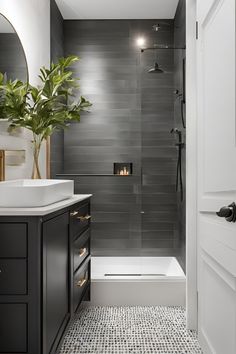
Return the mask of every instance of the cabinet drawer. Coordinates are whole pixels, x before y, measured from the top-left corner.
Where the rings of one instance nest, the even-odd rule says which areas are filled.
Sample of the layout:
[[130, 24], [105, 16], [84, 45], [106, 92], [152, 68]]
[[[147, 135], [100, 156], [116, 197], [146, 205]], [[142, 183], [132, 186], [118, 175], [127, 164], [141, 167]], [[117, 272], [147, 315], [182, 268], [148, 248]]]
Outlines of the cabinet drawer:
[[0, 305], [0, 338], [1, 336], [0, 345], [0, 353], [24, 353], [28, 352], [27, 347], [27, 304], [10, 304], [5, 303]]
[[73, 301], [73, 308], [75, 312], [77, 308], [81, 301], [85, 291], [89, 283], [90, 279], [90, 261], [89, 259], [86, 263], [81, 266], [75, 274], [74, 276], [74, 280]]
[[27, 293], [27, 264], [26, 260], [22, 259], [0, 259], [0, 295], [22, 295]]
[[22, 258], [27, 257], [27, 224], [21, 223], [0, 223], [0, 257], [9, 258]]
[[87, 203], [80, 205], [76, 208], [70, 211], [70, 224], [72, 235], [74, 238], [87, 228], [90, 222], [90, 217], [91, 219], [90, 212], [90, 205], [88, 201]]
[[89, 254], [90, 252], [90, 230], [88, 229], [74, 241], [73, 247], [74, 259], [74, 272]]

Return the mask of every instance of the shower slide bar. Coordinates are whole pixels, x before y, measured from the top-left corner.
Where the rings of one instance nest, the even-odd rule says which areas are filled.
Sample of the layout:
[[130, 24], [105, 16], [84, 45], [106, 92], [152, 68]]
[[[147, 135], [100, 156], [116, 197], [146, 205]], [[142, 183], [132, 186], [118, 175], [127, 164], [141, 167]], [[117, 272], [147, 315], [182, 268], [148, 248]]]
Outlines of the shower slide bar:
[[176, 128], [174, 128], [169, 132], [172, 134], [176, 134], [178, 137], [178, 142], [174, 145], [178, 147], [178, 157], [177, 162], [176, 181], [176, 193], [178, 190], [179, 185], [180, 187], [180, 193], [181, 201], [183, 201], [183, 190], [182, 171], [182, 150], [185, 145], [182, 140], [182, 134], [180, 130]]

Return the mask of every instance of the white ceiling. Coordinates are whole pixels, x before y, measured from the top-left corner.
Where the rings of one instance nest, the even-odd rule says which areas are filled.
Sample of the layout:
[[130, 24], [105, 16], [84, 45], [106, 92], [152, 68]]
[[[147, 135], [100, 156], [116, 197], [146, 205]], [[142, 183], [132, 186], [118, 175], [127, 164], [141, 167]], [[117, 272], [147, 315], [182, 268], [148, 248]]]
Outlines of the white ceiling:
[[56, 0], [56, 1], [64, 19], [138, 19], [173, 19], [177, 8], [178, 0]]

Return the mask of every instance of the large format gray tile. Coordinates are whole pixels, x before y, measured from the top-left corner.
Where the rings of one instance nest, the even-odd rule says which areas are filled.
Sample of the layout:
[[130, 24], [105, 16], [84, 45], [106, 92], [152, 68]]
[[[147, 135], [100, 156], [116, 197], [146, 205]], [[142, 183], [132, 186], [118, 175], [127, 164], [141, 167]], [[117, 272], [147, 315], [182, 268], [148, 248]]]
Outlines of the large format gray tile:
[[[149, 255], [176, 255], [180, 253], [175, 246], [177, 222], [177, 203], [175, 189], [175, 178], [177, 151], [170, 130], [173, 126], [176, 109], [173, 92], [174, 88], [175, 71], [174, 50], [147, 51], [141, 54], [136, 45], [136, 37], [141, 34], [147, 38], [147, 46], [155, 43], [173, 45], [174, 37], [174, 20], [152, 20], [98, 21], [74, 21], [66, 20], [64, 24], [64, 54], [77, 54], [82, 58], [73, 69], [74, 73], [80, 77], [80, 92], [90, 99], [93, 104], [90, 114], [82, 115], [80, 123], [71, 125], [64, 133], [64, 173], [113, 174], [113, 162], [133, 162], [133, 176], [128, 178], [116, 177], [101, 177], [91, 176], [75, 178], [75, 193], [93, 193], [92, 206], [93, 219], [92, 224], [92, 253], [98, 255], [133, 255], [136, 253]], [[154, 63], [156, 57], [165, 71], [163, 75], [150, 75], [147, 71]], [[159, 21], [162, 27], [158, 33], [152, 32], [152, 25]], [[55, 142], [55, 152], [60, 147]], [[57, 163], [54, 158], [53, 163], [56, 169]]]

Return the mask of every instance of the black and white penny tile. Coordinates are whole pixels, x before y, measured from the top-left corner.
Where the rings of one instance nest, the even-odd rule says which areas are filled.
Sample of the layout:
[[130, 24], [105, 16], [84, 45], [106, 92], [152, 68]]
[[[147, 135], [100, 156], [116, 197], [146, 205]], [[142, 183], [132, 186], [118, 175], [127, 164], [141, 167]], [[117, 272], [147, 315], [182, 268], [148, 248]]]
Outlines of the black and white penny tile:
[[197, 338], [196, 332], [186, 330], [185, 319], [185, 310], [180, 307], [147, 307], [135, 306], [133, 307], [83, 307], [76, 317], [65, 338], [61, 349], [60, 354], [93, 354], [97, 353], [102, 354], [202, 354]]

